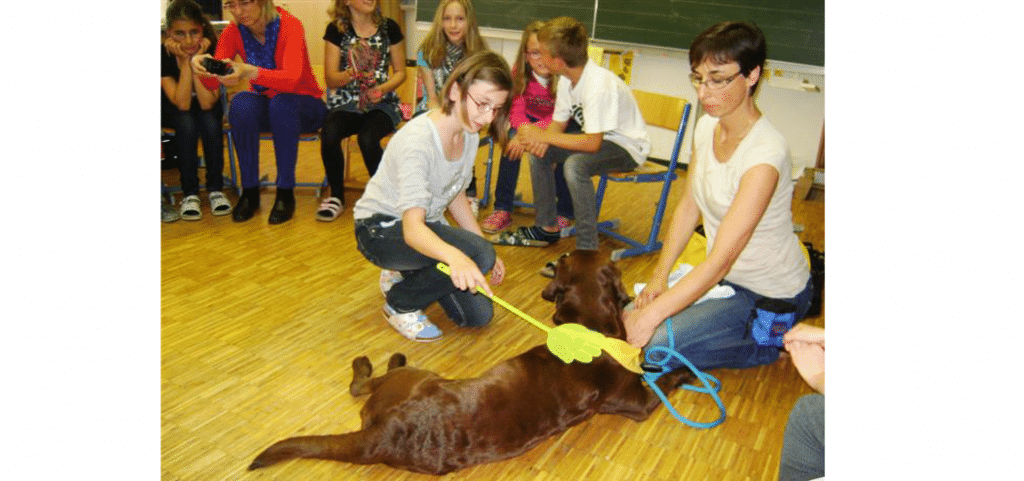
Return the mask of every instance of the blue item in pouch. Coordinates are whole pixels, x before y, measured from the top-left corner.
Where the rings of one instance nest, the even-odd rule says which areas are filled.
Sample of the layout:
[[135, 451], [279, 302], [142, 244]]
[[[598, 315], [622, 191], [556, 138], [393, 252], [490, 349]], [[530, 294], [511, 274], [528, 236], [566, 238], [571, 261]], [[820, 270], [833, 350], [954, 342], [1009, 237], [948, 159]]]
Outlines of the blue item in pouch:
[[783, 336], [794, 325], [796, 306], [784, 301], [768, 298], [763, 298], [755, 303], [754, 317], [752, 321], [751, 334], [754, 339], [759, 345], [781, 347], [783, 346]]

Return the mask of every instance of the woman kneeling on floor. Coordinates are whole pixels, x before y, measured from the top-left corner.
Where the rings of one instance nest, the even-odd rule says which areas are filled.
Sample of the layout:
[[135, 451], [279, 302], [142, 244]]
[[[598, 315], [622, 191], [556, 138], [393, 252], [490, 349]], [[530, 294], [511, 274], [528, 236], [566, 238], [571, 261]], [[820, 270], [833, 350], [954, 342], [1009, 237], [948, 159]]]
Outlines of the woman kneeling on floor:
[[[707, 29], [694, 40], [689, 51], [692, 82], [705, 112], [695, 127], [693, 152], [683, 193], [669, 225], [663, 247], [647, 285], [624, 315], [627, 339], [633, 346], [649, 349], [672, 346], [699, 369], [748, 367], [773, 363], [779, 356], [778, 347], [756, 343], [750, 329], [756, 309], [765, 306], [791, 313], [795, 323], [807, 314], [813, 292], [808, 264], [803, 255], [801, 244], [792, 227], [792, 165], [786, 140], [756, 106], [754, 96], [767, 55], [764, 35], [756, 25], [745, 22], [724, 22]], [[701, 219], [707, 235], [708, 256], [671, 287], [668, 283], [676, 263]], [[720, 282], [734, 294], [700, 300]], [[672, 357], [666, 366], [671, 370], [683, 364]]]
[[[416, 117], [397, 132], [385, 150], [381, 163], [354, 208], [355, 232], [359, 250], [370, 262], [382, 268], [381, 287], [386, 299], [383, 310], [388, 323], [410, 340], [431, 341], [441, 338], [442, 333], [422, 311], [436, 300], [455, 324], [465, 327], [480, 327], [489, 323], [494, 314], [491, 300], [476, 293], [477, 286], [492, 294], [484, 273], [490, 271], [492, 283], [501, 284], [506, 267], [483, 235], [464, 192], [471, 178], [482, 128], [490, 123], [490, 134], [504, 146], [507, 141], [508, 123], [508, 99], [512, 84], [509, 67], [500, 55], [485, 50], [461, 61], [445, 83], [440, 108]], [[439, 260], [450, 266], [451, 278], [435, 268]], [[444, 216], [446, 208], [460, 228], [450, 226]]]

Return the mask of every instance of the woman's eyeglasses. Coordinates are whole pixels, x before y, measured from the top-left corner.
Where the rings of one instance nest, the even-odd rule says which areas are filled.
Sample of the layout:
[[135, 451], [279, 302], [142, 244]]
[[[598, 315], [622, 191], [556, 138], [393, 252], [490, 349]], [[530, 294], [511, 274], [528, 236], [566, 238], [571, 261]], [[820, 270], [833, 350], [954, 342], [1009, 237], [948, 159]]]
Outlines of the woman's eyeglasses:
[[688, 76], [695, 89], [699, 89], [700, 86], [703, 85], [712, 90], [718, 90], [723, 88], [730, 84], [733, 80], [741, 74], [741, 72], [737, 72], [737, 73], [729, 77], [721, 79], [714, 79], [702, 80], [698, 74], [692, 73]]

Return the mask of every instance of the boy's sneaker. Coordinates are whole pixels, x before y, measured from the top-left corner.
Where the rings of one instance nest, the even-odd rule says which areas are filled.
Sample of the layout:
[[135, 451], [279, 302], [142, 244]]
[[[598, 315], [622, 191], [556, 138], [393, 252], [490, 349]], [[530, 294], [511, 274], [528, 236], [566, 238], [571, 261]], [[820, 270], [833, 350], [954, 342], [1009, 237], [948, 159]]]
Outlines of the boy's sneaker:
[[482, 231], [486, 233], [493, 234], [500, 232], [508, 228], [512, 225], [511, 213], [500, 210], [496, 210], [486, 218], [480, 225]]
[[380, 287], [382, 294], [386, 296], [387, 293], [394, 285], [403, 280], [402, 272], [386, 269], [382, 269], [379, 279]]
[[392, 307], [385, 303], [383, 307], [383, 313], [388, 323], [404, 337], [419, 342], [430, 342], [438, 340], [442, 337], [442, 332], [437, 326], [430, 322], [426, 315], [421, 310], [405, 313], [397, 313]]
[[525, 226], [513, 231], [506, 231], [492, 237], [490, 240], [493, 244], [502, 245], [518, 246], [545, 247], [558, 241], [561, 237], [560, 231], [556, 232], [548, 232], [538, 226]]

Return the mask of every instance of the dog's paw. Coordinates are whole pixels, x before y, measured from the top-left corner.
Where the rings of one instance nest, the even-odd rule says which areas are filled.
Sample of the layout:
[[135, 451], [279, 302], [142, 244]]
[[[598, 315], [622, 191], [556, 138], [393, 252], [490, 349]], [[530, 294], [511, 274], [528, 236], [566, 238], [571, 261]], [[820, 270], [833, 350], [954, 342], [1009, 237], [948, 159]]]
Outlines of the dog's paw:
[[372, 373], [372, 365], [367, 356], [359, 356], [352, 361], [353, 375], [353, 379], [363, 379], [371, 377]]
[[408, 363], [405, 355], [401, 353], [395, 353], [390, 357], [388, 365], [388, 371], [404, 366]]

